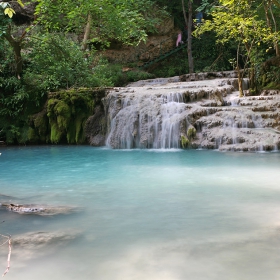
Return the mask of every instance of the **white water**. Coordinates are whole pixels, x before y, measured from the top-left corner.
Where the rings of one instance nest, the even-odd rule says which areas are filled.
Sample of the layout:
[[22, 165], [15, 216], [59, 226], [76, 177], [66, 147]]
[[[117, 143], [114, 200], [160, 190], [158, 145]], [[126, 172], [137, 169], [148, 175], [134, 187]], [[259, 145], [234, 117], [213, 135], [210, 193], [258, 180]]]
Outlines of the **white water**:
[[[250, 280], [278, 280], [280, 276], [280, 236], [279, 232], [280, 220], [280, 171], [280, 153], [221, 153], [213, 151], [151, 150], [115, 150], [87, 147], [43, 147], [2, 148], [0, 159], [0, 193], [17, 197], [19, 202], [77, 206], [83, 208], [80, 213], [50, 217], [43, 217], [32, 215], [24, 216], [1, 209], [0, 220], [6, 220], [0, 226], [0, 233], [14, 236], [32, 231], [41, 231], [54, 232], [61, 230], [68, 232], [80, 232], [74, 240], [63, 243], [54, 241], [46, 247], [13, 247], [10, 272], [5, 276], [6, 279], [53, 280], [91, 279], [100, 280], [225, 280]], [[5, 270], [7, 253], [7, 247], [3, 246], [0, 249], [0, 269]]]
[[180, 148], [180, 123], [185, 117], [186, 105], [183, 101], [183, 95], [179, 93], [160, 94], [160, 95], [148, 93], [135, 95], [134, 92], [128, 92], [121, 98], [121, 110], [112, 118], [110, 132], [107, 138], [107, 146], [111, 147], [111, 141], [115, 142], [114, 147], [120, 149], [143, 148], [151, 148], [155, 149], [160, 148]]

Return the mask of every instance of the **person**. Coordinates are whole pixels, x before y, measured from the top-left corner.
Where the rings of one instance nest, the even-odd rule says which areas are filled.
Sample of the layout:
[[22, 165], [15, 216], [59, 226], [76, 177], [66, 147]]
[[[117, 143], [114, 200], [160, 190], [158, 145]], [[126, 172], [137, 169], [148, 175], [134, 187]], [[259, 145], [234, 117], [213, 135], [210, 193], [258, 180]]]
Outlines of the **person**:
[[176, 47], [180, 46], [179, 45], [179, 44], [183, 44], [182, 37], [182, 32], [180, 31], [179, 30], [176, 43]]

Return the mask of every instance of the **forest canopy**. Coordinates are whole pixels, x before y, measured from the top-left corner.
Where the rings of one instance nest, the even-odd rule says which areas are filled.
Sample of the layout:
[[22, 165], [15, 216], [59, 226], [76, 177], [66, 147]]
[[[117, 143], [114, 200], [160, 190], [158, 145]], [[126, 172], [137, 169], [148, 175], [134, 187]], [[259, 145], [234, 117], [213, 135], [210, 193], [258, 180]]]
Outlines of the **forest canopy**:
[[[42, 110], [50, 92], [68, 89], [122, 86], [129, 82], [154, 77], [164, 77], [202, 71], [212, 71], [237, 70], [240, 80], [247, 74], [250, 79], [251, 92], [258, 94], [261, 88], [279, 88], [280, 78], [279, 40], [280, 8], [280, 0], [223, 0], [181, 1], [156, 0], [79, 0], [75, 1], [67, 0], [54, 1], [50, 0], [29, 1], [17, 0], [13, 1], [0, 1], [0, 139], [13, 143], [26, 143], [30, 137], [30, 116]], [[157, 36], [158, 28], [167, 24], [167, 19], [174, 19], [174, 31], [183, 30], [187, 47], [147, 69], [139, 69], [139, 56], [131, 63], [113, 63], [104, 58], [99, 50], [104, 50], [116, 42], [123, 48], [137, 48], [140, 43], [145, 45], [149, 36]], [[21, 12], [32, 11], [31, 15], [25, 16], [20, 19]], [[198, 23], [197, 18], [198, 12], [202, 16]], [[124, 68], [134, 70], [124, 72]], [[170, 32], [170, 39], [174, 40]]]

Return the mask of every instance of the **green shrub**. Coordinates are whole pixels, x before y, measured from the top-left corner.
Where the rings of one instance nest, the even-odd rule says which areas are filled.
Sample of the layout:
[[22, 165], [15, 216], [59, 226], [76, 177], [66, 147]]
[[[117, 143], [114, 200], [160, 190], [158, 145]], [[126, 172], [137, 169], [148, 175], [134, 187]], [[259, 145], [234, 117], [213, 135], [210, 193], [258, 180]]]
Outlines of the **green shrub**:
[[94, 52], [85, 53], [80, 50], [80, 46], [75, 42], [69, 39], [62, 34], [38, 34], [36, 38], [32, 37], [27, 46], [28, 50], [26, 53], [25, 58], [28, 62], [28, 66], [24, 74], [24, 76], [26, 83], [41, 90], [53, 91], [60, 88], [81, 87], [90, 87], [99, 86], [98, 80], [93, 74], [91, 67], [94, 57]]
[[119, 64], [109, 64], [106, 60], [101, 58], [98, 63], [98, 64], [94, 69], [94, 73], [98, 80], [103, 82], [102, 85], [113, 86], [125, 86], [126, 84], [140, 80], [148, 79], [153, 78], [156, 76], [152, 74], [135, 68], [132, 68], [132, 70], [125, 72], [123, 70], [123, 65]]

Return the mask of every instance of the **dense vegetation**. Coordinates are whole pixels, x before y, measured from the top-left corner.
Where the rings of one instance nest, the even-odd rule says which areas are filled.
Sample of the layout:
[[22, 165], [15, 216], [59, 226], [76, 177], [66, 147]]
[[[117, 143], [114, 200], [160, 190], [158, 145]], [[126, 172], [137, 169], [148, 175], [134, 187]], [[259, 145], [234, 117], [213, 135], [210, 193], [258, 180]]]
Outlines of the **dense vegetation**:
[[[19, 1], [0, 1], [0, 140], [9, 143], [84, 143], [83, 127], [86, 119], [92, 113], [100, 87], [122, 86], [129, 82], [153, 77], [181, 75], [190, 71], [190, 58], [195, 72], [206, 71], [216, 71], [236, 69], [240, 74], [240, 80], [245, 72], [250, 78], [252, 91], [257, 95], [259, 89], [266, 87], [271, 88], [279, 88], [280, 81], [279, 34], [279, 26], [280, 4], [278, 0], [256, 1], [241, 0], [197, 1], [192, 2], [159, 0], [119, 0], [77, 1], [63, 0], [55, 2], [48, 0], [40, 0], [30, 4], [35, 6], [34, 18], [19, 22], [15, 12], [26, 4]], [[156, 34], [156, 26], [163, 24], [166, 16], [174, 17], [176, 27], [183, 30], [190, 19], [194, 24], [190, 27], [193, 34], [189, 42], [191, 49], [185, 49], [175, 56], [165, 60], [145, 71], [134, 68], [133, 71], [122, 72], [127, 65], [111, 64], [99, 55], [97, 50], [89, 45], [105, 49], [113, 42], [134, 46], [145, 40], [149, 34]], [[204, 19], [201, 24], [195, 24], [196, 11], [203, 11]], [[241, 73], [240, 68], [248, 69]]]

